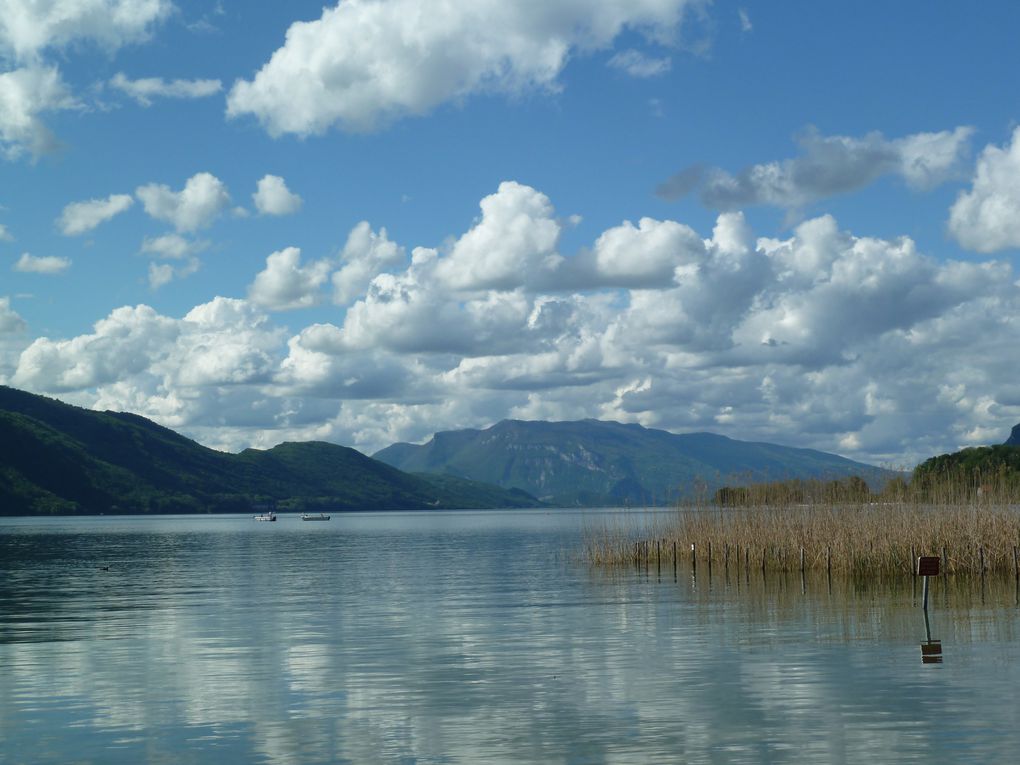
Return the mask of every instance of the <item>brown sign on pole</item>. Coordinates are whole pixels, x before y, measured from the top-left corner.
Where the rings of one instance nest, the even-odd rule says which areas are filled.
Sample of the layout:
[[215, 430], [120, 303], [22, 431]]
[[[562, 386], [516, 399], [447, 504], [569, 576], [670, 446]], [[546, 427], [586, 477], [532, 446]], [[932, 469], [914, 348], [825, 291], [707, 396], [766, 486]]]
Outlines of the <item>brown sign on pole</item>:
[[917, 559], [916, 575], [921, 576], [938, 576], [940, 569], [940, 558], [937, 556], [922, 556]]

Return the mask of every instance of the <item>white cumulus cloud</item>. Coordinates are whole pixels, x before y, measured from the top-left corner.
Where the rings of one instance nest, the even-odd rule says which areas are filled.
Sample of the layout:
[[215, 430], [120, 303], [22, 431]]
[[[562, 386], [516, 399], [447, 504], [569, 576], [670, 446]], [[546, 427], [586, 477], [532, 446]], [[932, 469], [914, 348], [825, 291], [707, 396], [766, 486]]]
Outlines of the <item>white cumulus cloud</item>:
[[336, 338], [338, 348], [359, 350], [381, 348], [400, 353], [449, 353], [471, 355], [490, 353], [519, 342], [532, 310], [529, 298], [520, 290], [483, 291], [465, 300], [454, 295], [445, 279], [438, 274], [442, 261], [436, 249], [414, 248], [408, 269], [395, 274], [383, 273], [372, 279], [364, 296], [348, 308], [342, 327]]
[[290, 191], [282, 177], [268, 174], [258, 181], [256, 192], [251, 196], [259, 214], [281, 216], [292, 214], [298, 211], [303, 203], [299, 195]]
[[153, 100], [159, 98], [182, 99], [195, 99], [207, 97], [217, 94], [222, 90], [222, 82], [217, 79], [202, 79], [190, 80], [180, 79], [166, 80], [162, 78], [143, 78], [132, 80], [119, 71], [110, 81], [111, 87], [122, 92], [146, 108], [151, 105]]
[[14, 270], [19, 272], [52, 275], [60, 274], [71, 266], [71, 262], [68, 258], [53, 256], [35, 256], [24, 252], [14, 265]]
[[4, 224], [0, 224], [0, 241], [13, 241], [14, 239], [13, 235], [12, 235]]
[[190, 232], [207, 227], [230, 206], [230, 197], [226, 185], [215, 176], [207, 172], [200, 172], [188, 179], [183, 189], [177, 192], [162, 184], [149, 184], [136, 189], [136, 195], [143, 204], [145, 210], [151, 217], [172, 223], [179, 232]]
[[253, 283], [249, 288], [249, 298], [254, 304], [272, 310], [278, 311], [309, 307], [319, 302], [322, 298], [322, 287], [328, 279], [331, 267], [327, 261], [321, 260], [301, 266], [300, 249], [294, 247], [288, 247], [283, 250], [272, 253], [266, 258], [266, 268], [257, 274]]
[[268, 325], [266, 315], [244, 301], [218, 297], [208, 303], [195, 307], [180, 320], [162, 315], [146, 305], [120, 307], [95, 324], [93, 332], [65, 340], [37, 339], [21, 353], [11, 382], [16, 386], [42, 392], [94, 391], [90, 398], [98, 408], [124, 409], [141, 413], [175, 428], [196, 420], [227, 417], [251, 417], [252, 394], [246, 389], [237, 399], [229, 388], [268, 382], [284, 341], [281, 331]]
[[284, 334], [280, 329], [271, 326], [265, 313], [256, 306], [242, 300], [218, 297], [208, 303], [198, 306], [185, 315], [179, 326], [181, 331], [175, 346], [166, 351], [167, 363], [162, 366], [164, 373], [172, 378], [174, 384], [197, 388], [212, 386], [268, 383], [276, 366]]
[[404, 262], [405, 258], [404, 248], [389, 240], [385, 228], [380, 229], [378, 233], [373, 231], [367, 221], [362, 221], [353, 228], [341, 253], [341, 266], [331, 277], [334, 290], [333, 301], [340, 305], [346, 305], [362, 294], [372, 279], [384, 270]]
[[322, 133], [334, 125], [350, 131], [367, 131], [403, 116], [425, 114], [443, 103], [481, 92], [516, 93], [529, 89], [558, 89], [558, 77], [571, 55], [610, 46], [624, 30], [633, 30], [658, 43], [671, 42], [690, 0], [602, 0], [597, 3], [562, 0], [526, 4], [489, 0], [348, 0], [324, 10], [319, 20], [291, 24], [283, 44], [250, 81], [238, 80], [228, 95], [228, 116], [254, 115], [272, 135]]
[[62, 391], [93, 387], [145, 370], [164, 347], [175, 339], [179, 331], [174, 321], [159, 315], [148, 306], [118, 308], [95, 325], [93, 333], [66, 340], [37, 339], [21, 355], [13, 380], [14, 385], [34, 390]]
[[23, 330], [26, 326], [24, 321], [11, 306], [9, 296], [0, 297], [0, 333], [9, 333]]
[[626, 287], [662, 287], [672, 282], [677, 267], [703, 258], [705, 246], [701, 238], [689, 227], [673, 221], [660, 221], [643, 217], [636, 227], [629, 221], [603, 232], [596, 241], [593, 249], [594, 269], [596, 280], [607, 285]]
[[980, 155], [970, 190], [961, 192], [950, 211], [949, 230], [962, 246], [973, 251], [987, 253], [1020, 247], [1020, 127], [1014, 131], [1010, 144], [1004, 147], [988, 145]]
[[549, 198], [532, 187], [509, 181], [500, 184], [497, 191], [481, 200], [482, 218], [455, 242], [450, 253], [438, 264], [438, 276], [455, 289], [512, 289], [556, 269], [562, 259], [555, 252], [562, 229]]
[[8, 159], [15, 159], [27, 152], [36, 156], [56, 150], [59, 143], [39, 116], [46, 112], [79, 108], [79, 103], [72, 95], [55, 67], [31, 66], [0, 73], [0, 152]]
[[334, 325], [311, 325], [289, 340], [287, 357], [282, 361], [274, 382], [277, 389], [291, 396], [314, 396], [366, 400], [396, 398], [406, 393], [409, 383], [416, 384], [419, 396], [425, 387], [420, 379], [416, 379], [416, 373], [424, 375], [424, 370], [415, 362], [408, 362], [392, 354], [371, 349], [360, 352], [334, 352], [333, 344], [341, 342], [338, 337], [339, 330]]
[[115, 194], [103, 199], [94, 199], [82, 202], [71, 203], [65, 206], [57, 223], [62, 233], [67, 236], [74, 236], [93, 230], [102, 223], [129, 209], [133, 205], [134, 201], [130, 195], [120, 194]]
[[171, 0], [0, 0], [0, 50], [19, 60], [30, 59], [48, 48], [61, 48], [80, 40], [86, 40], [112, 51], [128, 43], [141, 41], [147, 38], [153, 25], [169, 16], [173, 9]]

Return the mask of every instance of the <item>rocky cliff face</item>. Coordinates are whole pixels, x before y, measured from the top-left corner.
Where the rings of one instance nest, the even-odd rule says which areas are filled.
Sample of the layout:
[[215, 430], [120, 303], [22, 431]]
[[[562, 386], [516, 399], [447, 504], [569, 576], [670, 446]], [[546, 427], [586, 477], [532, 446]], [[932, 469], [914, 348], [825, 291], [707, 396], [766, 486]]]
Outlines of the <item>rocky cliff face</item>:
[[1017, 424], [1012, 428], [1010, 436], [1004, 443], [1004, 445], [1020, 447], [1020, 424]]

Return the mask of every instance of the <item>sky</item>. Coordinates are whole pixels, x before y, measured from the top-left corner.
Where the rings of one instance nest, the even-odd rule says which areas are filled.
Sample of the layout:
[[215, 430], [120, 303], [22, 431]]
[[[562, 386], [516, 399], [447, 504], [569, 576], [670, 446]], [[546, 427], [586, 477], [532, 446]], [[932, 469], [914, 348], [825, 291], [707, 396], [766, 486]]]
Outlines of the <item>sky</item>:
[[217, 449], [267, 448], [287, 440], [326, 440], [371, 453], [396, 441], [421, 442], [440, 430], [487, 427], [502, 419], [602, 419], [821, 449], [875, 464], [908, 468], [932, 454], [1004, 440], [1020, 417], [1017, 351], [1020, 338], [1020, 111], [1015, 74], [1020, 68], [1020, 3], [986, 3], [649, 0], [360, 0], [272, 3], [165, 0], [0, 0], [0, 383], [92, 408], [136, 412]]

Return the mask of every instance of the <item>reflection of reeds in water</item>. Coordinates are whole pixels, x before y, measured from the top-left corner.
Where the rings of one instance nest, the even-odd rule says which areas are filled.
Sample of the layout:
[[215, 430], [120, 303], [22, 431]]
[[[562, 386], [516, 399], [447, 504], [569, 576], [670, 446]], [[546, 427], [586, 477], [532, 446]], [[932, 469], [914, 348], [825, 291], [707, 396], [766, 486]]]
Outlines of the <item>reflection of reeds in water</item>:
[[963, 505], [927, 505], [904, 503], [815, 506], [777, 506], [726, 508], [702, 506], [682, 507], [636, 529], [618, 528], [587, 531], [585, 554], [590, 563], [603, 566], [658, 565], [777, 571], [824, 570], [857, 575], [891, 575], [910, 574], [919, 555], [940, 556], [946, 574], [1018, 573], [1018, 546], [1020, 542], [1020, 511], [1017, 506]]

